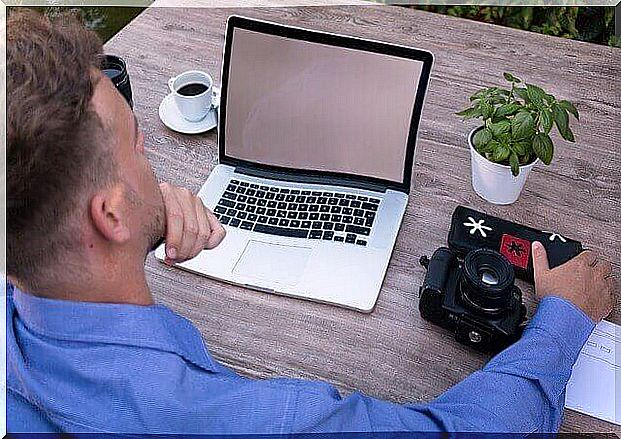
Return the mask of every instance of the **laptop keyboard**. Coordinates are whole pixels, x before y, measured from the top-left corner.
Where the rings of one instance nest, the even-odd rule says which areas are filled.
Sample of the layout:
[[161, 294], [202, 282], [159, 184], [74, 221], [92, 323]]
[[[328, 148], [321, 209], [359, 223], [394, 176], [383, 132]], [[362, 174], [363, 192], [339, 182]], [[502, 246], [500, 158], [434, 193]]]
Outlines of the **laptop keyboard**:
[[325, 240], [366, 246], [380, 202], [378, 198], [335, 192], [311, 191], [256, 184], [232, 179], [214, 209], [214, 213], [222, 224], [247, 230], [281, 236]]

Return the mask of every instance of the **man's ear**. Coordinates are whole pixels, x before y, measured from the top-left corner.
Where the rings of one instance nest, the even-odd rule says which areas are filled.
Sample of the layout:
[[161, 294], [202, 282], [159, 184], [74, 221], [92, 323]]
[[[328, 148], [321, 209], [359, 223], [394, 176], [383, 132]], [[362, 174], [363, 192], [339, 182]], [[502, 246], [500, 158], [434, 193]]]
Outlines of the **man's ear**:
[[104, 239], [112, 242], [121, 244], [127, 242], [130, 238], [130, 231], [125, 206], [125, 200], [123, 188], [120, 184], [115, 187], [97, 192], [92, 198], [90, 202], [90, 216], [94, 227]]

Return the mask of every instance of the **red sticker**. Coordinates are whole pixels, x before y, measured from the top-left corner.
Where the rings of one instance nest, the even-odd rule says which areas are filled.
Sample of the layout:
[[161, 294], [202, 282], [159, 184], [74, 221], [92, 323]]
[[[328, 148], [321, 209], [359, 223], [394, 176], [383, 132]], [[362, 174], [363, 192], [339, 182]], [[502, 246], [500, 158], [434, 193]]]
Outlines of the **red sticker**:
[[528, 267], [531, 243], [526, 240], [506, 234], [502, 236], [500, 252], [502, 254], [515, 266], [525, 269]]

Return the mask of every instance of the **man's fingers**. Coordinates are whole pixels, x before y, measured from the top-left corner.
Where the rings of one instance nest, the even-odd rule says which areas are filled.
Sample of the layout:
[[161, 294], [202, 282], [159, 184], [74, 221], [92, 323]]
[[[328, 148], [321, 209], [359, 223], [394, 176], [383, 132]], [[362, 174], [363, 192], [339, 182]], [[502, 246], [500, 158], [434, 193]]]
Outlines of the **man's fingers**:
[[534, 274], [535, 280], [541, 275], [549, 270], [549, 264], [548, 260], [547, 253], [543, 245], [540, 242], [536, 241], [532, 243], [533, 264]]
[[177, 259], [180, 260], [185, 260], [190, 258], [193, 256], [192, 252], [199, 234], [199, 228], [196, 211], [194, 204], [194, 197], [190, 191], [186, 189], [182, 189], [179, 193], [178, 200], [183, 212], [183, 233]]
[[196, 214], [199, 227], [199, 234], [198, 238], [195, 243], [194, 252], [193, 250], [194, 255], [199, 254], [206, 246], [209, 239], [211, 235], [211, 227], [208, 219], [206, 210], [200, 198], [196, 197], [194, 202]]
[[206, 207], [205, 210], [209, 224], [211, 228], [211, 234], [207, 242], [206, 247], [208, 249], [212, 249], [216, 247], [225, 238], [226, 232], [223, 226], [211, 211]]
[[181, 207], [173, 193], [170, 189], [169, 185], [163, 184], [159, 186], [165, 203], [166, 225], [166, 243], [165, 248], [167, 257], [171, 260], [175, 260], [178, 256], [183, 232], [183, 215]]

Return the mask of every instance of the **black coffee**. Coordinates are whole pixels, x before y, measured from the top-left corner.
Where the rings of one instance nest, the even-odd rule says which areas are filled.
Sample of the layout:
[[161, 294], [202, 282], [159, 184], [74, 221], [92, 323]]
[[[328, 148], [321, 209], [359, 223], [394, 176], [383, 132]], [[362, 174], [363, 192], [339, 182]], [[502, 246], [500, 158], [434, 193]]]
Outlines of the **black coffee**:
[[178, 93], [184, 96], [195, 96], [205, 92], [209, 88], [205, 84], [199, 83], [192, 83], [184, 85], [177, 90]]

